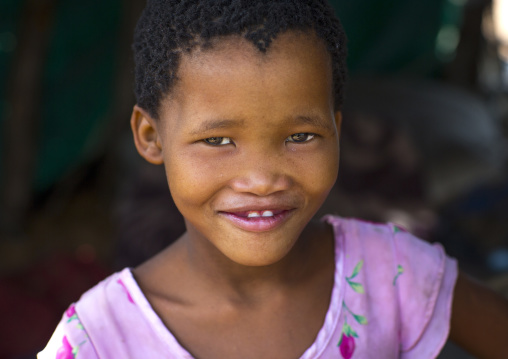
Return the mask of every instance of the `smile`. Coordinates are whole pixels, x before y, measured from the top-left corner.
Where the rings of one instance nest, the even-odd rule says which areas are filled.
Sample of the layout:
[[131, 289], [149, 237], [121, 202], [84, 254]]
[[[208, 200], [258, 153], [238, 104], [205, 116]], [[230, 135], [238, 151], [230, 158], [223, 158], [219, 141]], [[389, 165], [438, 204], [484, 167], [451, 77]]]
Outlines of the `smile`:
[[260, 213], [256, 211], [253, 211], [249, 212], [247, 217], [249, 218], [266, 217], [273, 217], [274, 215], [272, 211], [266, 210], [265, 211], [264, 210], [260, 216]]
[[264, 210], [256, 210], [236, 212], [219, 212], [219, 214], [225, 217], [229, 221], [237, 227], [244, 230], [254, 232], [263, 232], [272, 230], [283, 224], [292, 214], [294, 210], [277, 210], [268, 209]]

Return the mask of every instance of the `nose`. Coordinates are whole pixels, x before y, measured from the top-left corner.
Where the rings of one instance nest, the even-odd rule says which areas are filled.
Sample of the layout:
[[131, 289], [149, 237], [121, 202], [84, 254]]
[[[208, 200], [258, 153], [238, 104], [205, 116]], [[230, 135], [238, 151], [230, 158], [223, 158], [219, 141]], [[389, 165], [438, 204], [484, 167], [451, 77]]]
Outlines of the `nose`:
[[245, 161], [239, 166], [241, 169], [236, 177], [231, 182], [231, 187], [238, 192], [254, 194], [258, 196], [267, 196], [271, 194], [289, 189], [292, 184], [291, 176], [287, 172], [284, 167], [282, 161], [271, 158], [265, 155], [258, 159], [254, 159], [250, 161]]

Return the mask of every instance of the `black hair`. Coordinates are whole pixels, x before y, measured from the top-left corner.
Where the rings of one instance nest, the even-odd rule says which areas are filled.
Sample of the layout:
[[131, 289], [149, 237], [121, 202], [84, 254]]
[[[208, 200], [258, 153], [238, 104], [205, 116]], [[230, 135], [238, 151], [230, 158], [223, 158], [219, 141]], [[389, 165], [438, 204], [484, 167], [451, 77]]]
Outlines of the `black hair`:
[[135, 65], [135, 93], [138, 105], [149, 113], [153, 118], [157, 118], [161, 99], [170, 92], [176, 80], [181, 54], [188, 52], [197, 47], [208, 47], [214, 38], [231, 35], [240, 35], [254, 44], [264, 54], [273, 40], [280, 34], [289, 30], [314, 31], [317, 36], [323, 40], [331, 57], [333, 74], [334, 98], [335, 109], [340, 109], [343, 98], [343, 89], [346, 73], [346, 41], [344, 32], [339, 21], [335, 16], [333, 10], [326, 0], [149, 0], [136, 26], [133, 45]]

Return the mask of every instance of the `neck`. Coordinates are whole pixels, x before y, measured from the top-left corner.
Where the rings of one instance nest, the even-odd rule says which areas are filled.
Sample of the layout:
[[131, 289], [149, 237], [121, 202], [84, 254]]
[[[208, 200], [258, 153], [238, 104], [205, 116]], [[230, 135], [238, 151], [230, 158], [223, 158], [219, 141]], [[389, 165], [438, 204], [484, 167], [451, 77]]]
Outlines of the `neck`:
[[182, 238], [186, 254], [187, 263], [194, 277], [201, 283], [215, 293], [221, 293], [234, 300], [255, 300], [272, 295], [274, 291], [288, 289], [304, 282], [306, 278], [311, 277], [315, 268], [317, 254], [321, 253], [320, 247], [325, 247], [322, 240], [318, 240], [322, 233], [317, 233], [314, 225], [308, 225], [296, 243], [286, 256], [277, 262], [266, 266], [247, 266], [239, 264], [231, 260], [223, 254], [201, 234], [189, 226], [190, 230]]

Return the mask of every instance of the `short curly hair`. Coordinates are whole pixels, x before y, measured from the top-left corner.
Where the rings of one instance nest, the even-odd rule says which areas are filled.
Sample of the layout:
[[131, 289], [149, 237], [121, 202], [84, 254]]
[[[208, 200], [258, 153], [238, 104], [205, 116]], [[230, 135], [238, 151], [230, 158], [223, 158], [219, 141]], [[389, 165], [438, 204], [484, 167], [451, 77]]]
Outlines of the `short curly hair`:
[[138, 105], [149, 113], [154, 118], [158, 118], [159, 103], [165, 95], [169, 94], [177, 79], [177, 74], [182, 53], [187, 53], [197, 47], [209, 47], [214, 38], [231, 35], [239, 35], [253, 43], [261, 53], [265, 53], [277, 35], [292, 30], [309, 32], [314, 31], [317, 36], [323, 40], [332, 59], [334, 102], [335, 109], [340, 109], [343, 101], [343, 87], [346, 75], [346, 38], [342, 27], [333, 10], [326, 0], [149, 0], [135, 28], [133, 47], [135, 64], [135, 93]]

